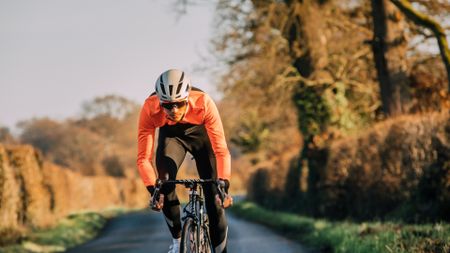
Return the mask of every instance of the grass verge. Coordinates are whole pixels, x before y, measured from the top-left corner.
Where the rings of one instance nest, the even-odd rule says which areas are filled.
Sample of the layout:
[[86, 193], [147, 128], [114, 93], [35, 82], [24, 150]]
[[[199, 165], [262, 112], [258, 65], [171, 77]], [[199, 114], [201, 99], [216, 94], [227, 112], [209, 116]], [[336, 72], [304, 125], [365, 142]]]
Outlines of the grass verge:
[[332, 222], [321, 219], [315, 219], [303, 216], [280, 212], [270, 211], [250, 202], [243, 201], [234, 205], [230, 210], [238, 216], [262, 224], [274, 229], [284, 235], [300, 242], [305, 245], [316, 249], [320, 252], [332, 252], [377, 253], [381, 252], [410, 253], [446, 253], [450, 252], [450, 224], [438, 224], [408, 225], [397, 223], [383, 223], [379, 222], [367, 223], [339, 222]]
[[20, 244], [9, 245], [0, 248], [0, 253], [19, 253], [42, 252], [63, 252], [70, 248], [88, 241], [96, 236], [106, 223], [108, 219], [112, 218], [118, 215], [127, 212], [123, 209], [111, 209], [99, 213], [97, 212], [85, 212], [72, 214], [65, 218], [60, 220], [57, 225], [51, 228], [43, 229], [35, 229], [23, 236]]

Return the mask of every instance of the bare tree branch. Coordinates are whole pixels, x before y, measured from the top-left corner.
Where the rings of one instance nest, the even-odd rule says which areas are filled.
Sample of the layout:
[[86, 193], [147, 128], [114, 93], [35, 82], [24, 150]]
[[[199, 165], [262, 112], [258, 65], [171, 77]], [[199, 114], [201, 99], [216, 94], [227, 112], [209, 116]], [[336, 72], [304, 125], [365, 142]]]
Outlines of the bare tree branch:
[[450, 92], [450, 50], [448, 46], [448, 40], [447, 42], [445, 31], [441, 25], [432, 18], [418, 11], [413, 8], [409, 1], [405, 0], [391, 0], [391, 2], [397, 6], [405, 15], [417, 24], [426, 27], [431, 30], [434, 34], [438, 42], [442, 59], [446, 67], [447, 73], [448, 85], [448, 89]]

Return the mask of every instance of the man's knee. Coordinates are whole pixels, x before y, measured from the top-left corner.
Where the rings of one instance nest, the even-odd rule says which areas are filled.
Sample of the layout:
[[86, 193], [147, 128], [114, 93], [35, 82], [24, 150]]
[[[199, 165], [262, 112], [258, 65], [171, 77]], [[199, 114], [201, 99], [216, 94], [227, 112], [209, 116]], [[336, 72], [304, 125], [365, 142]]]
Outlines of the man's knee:
[[164, 194], [164, 206], [166, 207], [170, 207], [178, 205], [180, 205], [180, 203], [175, 190], [175, 186], [171, 186], [166, 188], [165, 189], [163, 185], [163, 188], [161, 189], [161, 193]]
[[160, 192], [166, 196], [170, 198], [172, 195], [172, 197], [176, 196], [175, 187], [175, 185], [173, 184], [164, 184], [162, 187]]

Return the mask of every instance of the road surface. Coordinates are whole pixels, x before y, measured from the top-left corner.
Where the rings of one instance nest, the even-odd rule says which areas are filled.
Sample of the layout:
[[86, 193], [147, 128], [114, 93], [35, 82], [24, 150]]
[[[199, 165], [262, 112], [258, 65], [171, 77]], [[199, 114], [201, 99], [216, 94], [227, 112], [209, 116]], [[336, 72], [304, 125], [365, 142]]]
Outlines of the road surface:
[[[97, 238], [83, 245], [79, 246], [66, 252], [71, 253], [166, 253], [171, 242], [171, 237], [162, 214], [148, 211], [144, 212], [132, 213], [112, 219], [105, 227]], [[229, 228], [228, 241], [228, 252], [233, 253], [262, 253], [267, 252], [290, 253], [308, 253], [308, 251], [300, 245], [281, 236], [260, 225], [254, 224], [237, 218], [228, 212], [227, 215]]]

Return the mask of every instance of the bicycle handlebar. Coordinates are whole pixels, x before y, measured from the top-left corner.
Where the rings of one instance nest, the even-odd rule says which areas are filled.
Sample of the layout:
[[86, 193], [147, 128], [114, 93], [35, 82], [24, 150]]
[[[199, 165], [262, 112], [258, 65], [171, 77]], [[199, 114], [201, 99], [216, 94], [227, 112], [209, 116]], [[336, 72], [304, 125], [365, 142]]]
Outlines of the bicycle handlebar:
[[209, 179], [190, 179], [172, 180], [162, 180], [158, 179], [156, 183], [157, 186], [161, 186], [164, 184], [182, 184], [186, 185], [193, 184], [205, 184], [210, 183], [219, 184], [217, 183], [221, 180]]
[[198, 184], [202, 185], [207, 184], [213, 184], [217, 186], [218, 191], [220, 200], [223, 202], [227, 194], [225, 192], [225, 184], [223, 181], [214, 179], [192, 179], [170, 180], [163, 180], [157, 179], [154, 194], [153, 193], [151, 204], [152, 208], [156, 206], [156, 205], [159, 201], [159, 194], [161, 187], [165, 184], [181, 184], [186, 185], [184, 186], [191, 189], [193, 188]]

